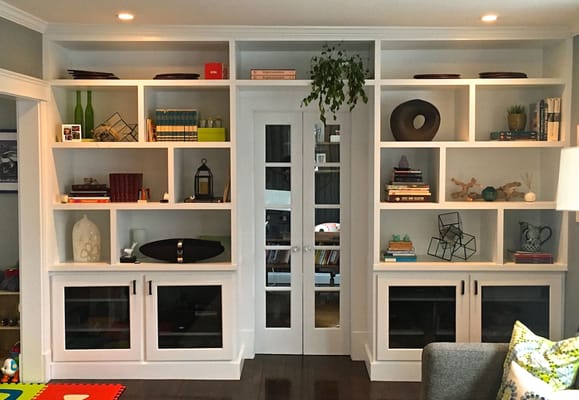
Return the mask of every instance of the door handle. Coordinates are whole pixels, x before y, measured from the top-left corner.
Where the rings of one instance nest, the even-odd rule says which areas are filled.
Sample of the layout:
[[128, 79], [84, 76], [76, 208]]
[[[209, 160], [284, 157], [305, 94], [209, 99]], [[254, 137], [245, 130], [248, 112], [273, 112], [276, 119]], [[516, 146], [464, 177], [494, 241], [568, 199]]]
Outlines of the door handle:
[[309, 246], [304, 246], [304, 252], [309, 252], [313, 250], [313, 246], [311, 246], [307, 245]]
[[298, 246], [292, 246], [291, 249], [292, 253], [296, 253], [300, 251], [300, 247]]
[[132, 283], [132, 287], [133, 295], [136, 295], [136, 280], [133, 280]]
[[478, 295], [478, 280], [475, 280], [474, 283], [474, 295]]

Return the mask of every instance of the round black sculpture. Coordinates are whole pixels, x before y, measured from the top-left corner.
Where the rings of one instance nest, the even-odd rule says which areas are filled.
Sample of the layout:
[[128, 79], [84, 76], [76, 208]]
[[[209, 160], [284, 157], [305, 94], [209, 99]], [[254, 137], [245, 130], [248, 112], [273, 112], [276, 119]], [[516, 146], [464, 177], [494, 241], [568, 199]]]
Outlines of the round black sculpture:
[[[440, 114], [437, 108], [432, 104], [423, 100], [417, 99], [413, 99], [397, 106], [391, 114], [390, 124], [393, 135], [397, 141], [431, 141], [438, 131], [440, 124]], [[417, 129], [414, 125], [414, 121], [419, 116], [424, 116], [424, 124]]]

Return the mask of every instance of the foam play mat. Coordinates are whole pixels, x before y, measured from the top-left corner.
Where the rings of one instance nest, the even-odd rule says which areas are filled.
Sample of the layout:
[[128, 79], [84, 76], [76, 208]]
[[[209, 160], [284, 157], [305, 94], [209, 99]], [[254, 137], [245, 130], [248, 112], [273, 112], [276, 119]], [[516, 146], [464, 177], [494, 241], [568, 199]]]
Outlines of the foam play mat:
[[0, 400], [115, 400], [119, 398], [125, 388], [122, 384], [83, 384], [75, 383], [71, 384], [65, 383], [49, 383], [47, 384], [0, 384]]
[[21, 384], [12, 383], [8, 384], [0, 384], [0, 400], [31, 400], [36, 398], [36, 396], [47, 386], [44, 384]]

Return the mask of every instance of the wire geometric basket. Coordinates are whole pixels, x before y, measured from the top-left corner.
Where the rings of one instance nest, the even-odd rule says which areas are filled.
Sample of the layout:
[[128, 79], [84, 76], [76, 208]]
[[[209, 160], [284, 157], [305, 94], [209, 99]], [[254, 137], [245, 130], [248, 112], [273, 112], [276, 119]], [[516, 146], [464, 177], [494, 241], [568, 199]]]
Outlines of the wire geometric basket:
[[93, 136], [96, 141], [107, 142], [134, 142], [138, 140], [137, 124], [130, 124], [126, 123], [119, 113], [115, 112], [106, 120], [95, 128]]

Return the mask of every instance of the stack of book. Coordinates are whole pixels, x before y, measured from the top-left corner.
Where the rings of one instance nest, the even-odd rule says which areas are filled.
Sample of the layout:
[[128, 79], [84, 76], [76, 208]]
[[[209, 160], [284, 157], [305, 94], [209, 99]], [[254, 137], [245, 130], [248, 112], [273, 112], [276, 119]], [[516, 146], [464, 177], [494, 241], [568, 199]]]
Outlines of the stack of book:
[[561, 110], [561, 97], [552, 97], [539, 100], [537, 103], [530, 104], [529, 109], [529, 127], [531, 131], [537, 132], [537, 140], [546, 141], [558, 141], [560, 132]]
[[251, 80], [296, 80], [296, 69], [251, 69], [250, 74]]
[[554, 260], [552, 253], [544, 252], [533, 252], [517, 251], [513, 253], [513, 259], [515, 263], [522, 264], [552, 264]]
[[538, 140], [538, 135], [536, 131], [530, 130], [516, 131], [512, 131], [506, 130], [508, 131], [495, 131], [490, 133], [490, 139], [493, 140], [505, 141], [518, 140]]
[[415, 249], [412, 241], [389, 241], [389, 245], [387, 249], [384, 253], [384, 262], [413, 262], [417, 260]]
[[68, 203], [106, 203], [110, 202], [109, 190], [105, 184], [73, 184], [69, 193], [68, 194]]
[[387, 202], [425, 202], [430, 201], [431, 197], [430, 189], [428, 184], [424, 183], [423, 178], [422, 171], [418, 169], [404, 168], [394, 167], [392, 173], [392, 180], [386, 187]]
[[155, 114], [155, 132], [157, 141], [198, 141], [198, 112], [194, 109], [156, 109]]

